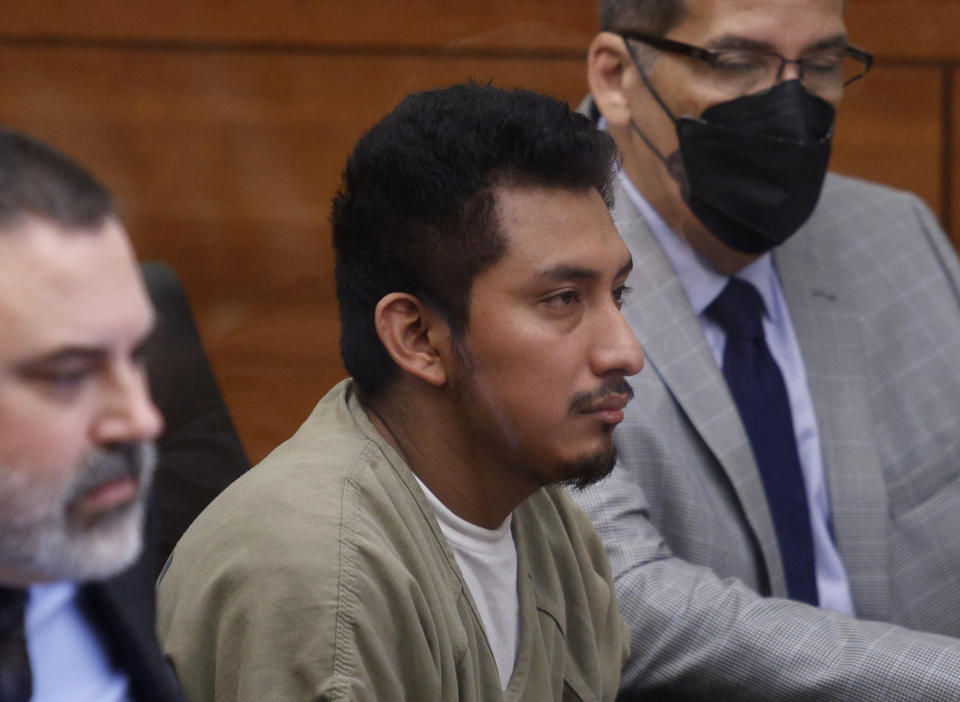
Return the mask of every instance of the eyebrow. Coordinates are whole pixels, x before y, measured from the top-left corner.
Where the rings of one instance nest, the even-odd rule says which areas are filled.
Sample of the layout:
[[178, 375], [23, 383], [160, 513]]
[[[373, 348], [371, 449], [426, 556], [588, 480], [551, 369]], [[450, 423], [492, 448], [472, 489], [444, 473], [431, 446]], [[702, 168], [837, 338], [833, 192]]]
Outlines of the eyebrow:
[[[584, 280], [595, 279], [601, 277], [601, 273], [597, 270], [571, 264], [562, 263], [547, 269], [536, 274], [536, 279], [553, 281], [564, 280]], [[617, 273], [615, 279], [628, 275], [633, 270], [633, 262], [631, 256]]]
[[[84, 346], [76, 345], [63, 347], [36, 357], [25, 359], [15, 364], [15, 369], [18, 373], [27, 374], [43, 370], [45, 366], [53, 366], [64, 363], [78, 362], [85, 363], [98, 363], [110, 354], [106, 349], [94, 346]], [[146, 349], [158, 332], [157, 326], [152, 326], [149, 332], [140, 339], [133, 348], [132, 353], [136, 356], [142, 354]]]
[[[770, 42], [760, 41], [737, 35], [723, 35], [708, 42], [704, 48], [715, 50], [750, 50], [777, 53], [776, 47]], [[802, 55], [829, 49], [843, 48], [849, 44], [849, 38], [845, 33], [841, 33], [821, 39], [804, 48]]]
[[42, 370], [47, 366], [53, 366], [64, 363], [75, 362], [97, 362], [103, 359], [107, 354], [105, 350], [93, 347], [69, 346], [45, 354], [41, 356], [24, 360], [16, 364], [15, 368], [18, 373], [27, 375]]

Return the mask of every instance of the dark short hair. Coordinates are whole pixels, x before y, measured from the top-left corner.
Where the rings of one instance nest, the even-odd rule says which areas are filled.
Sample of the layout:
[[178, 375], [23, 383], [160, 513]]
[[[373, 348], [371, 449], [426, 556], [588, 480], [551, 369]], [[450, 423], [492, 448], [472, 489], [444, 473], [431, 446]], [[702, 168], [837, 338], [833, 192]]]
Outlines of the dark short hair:
[[502, 90], [489, 85], [470, 83], [410, 95], [360, 139], [349, 158], [332, 209], [331, 220], [336, 257], [335, 276], [341, 323], [341, 359], [366, 399], [375, 397], [399, 372], [377, 335], [374, 319], [376, 305], [387, 293], [411, 293], [444, 316], [456, 340], [461, 338], [469, 322], [469, 295], [473, 277], [502, 258], [507, 248], [496, 217], [497, 187], [540, 186], [579, 190], [597, 189], [609, 206], [613, 203], [611, 180], [618, 161], [613, 141], [561, 101], [525, 90]]
[[599, 13], [599, 24], [601, 31], [613, 31], [629, 29], [638, 29], [657, 35], [663, 35], [686, 18], [687, 0], [600, 0], [598, 9]]
[[66, 156], [49, 145], [19, 132], [0, 126], [0, 231], [25, 216], [32, 215], [48, 219], [68, 230], [97, 227], [113, 210], [111, 195], [90, 173]]

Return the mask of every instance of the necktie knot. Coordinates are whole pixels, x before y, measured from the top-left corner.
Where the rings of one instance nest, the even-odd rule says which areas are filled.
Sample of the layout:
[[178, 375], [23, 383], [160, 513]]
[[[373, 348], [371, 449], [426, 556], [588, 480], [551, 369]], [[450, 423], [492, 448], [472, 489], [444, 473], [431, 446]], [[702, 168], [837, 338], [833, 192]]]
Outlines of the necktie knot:
[[705, 310], [705, 314], [719, 324], [730, 337], [745, 339], [757, 339], [763, 337], [762, 319], [765, 309], [763, 300], [756, 288], [751, 283], [731, 277], [724, 289]]

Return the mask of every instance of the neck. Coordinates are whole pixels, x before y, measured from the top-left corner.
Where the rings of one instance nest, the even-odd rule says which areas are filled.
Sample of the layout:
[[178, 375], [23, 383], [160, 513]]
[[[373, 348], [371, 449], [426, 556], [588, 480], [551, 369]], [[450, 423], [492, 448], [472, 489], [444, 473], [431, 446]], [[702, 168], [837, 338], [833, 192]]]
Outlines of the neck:
[[515, 508], [540, 486], [508, 470], [506, 460], [488, 457], [461, 418], [462, 410], [448, 396], [446, 389], [401, 387], [401, 381], [381, 397], [365, 406], [365, 411], [376, 429], [403, 458], [414, 473], [447, 508], [466, 521], [488, 529], [498, 528]]

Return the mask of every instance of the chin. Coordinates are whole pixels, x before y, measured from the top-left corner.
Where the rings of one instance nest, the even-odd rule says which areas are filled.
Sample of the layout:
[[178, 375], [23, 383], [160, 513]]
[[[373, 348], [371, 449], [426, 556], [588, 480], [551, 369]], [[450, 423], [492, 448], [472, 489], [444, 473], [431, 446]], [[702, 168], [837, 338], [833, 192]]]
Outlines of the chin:
[[77, 582], [105, 579], [117, 574], [134, 563], [142, 551], [143, 541], [144, 505], [139, 500], [105, 515], [94, 523], [81, 526], [60, 523], [34, 533], [30, 539], [33, 547], [29, 567], [49, 580], [67, 580]]
[[585, 454], [565, 464], [562, 471], [563, 478], [561, 482], [567, 487], [579, 490], [600, 481], [611, 473], [616, 463], [618, 453], [612, 442], [608, 445], [593, 453]]

